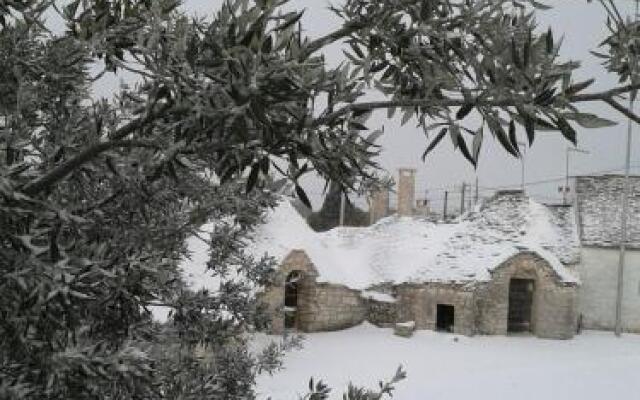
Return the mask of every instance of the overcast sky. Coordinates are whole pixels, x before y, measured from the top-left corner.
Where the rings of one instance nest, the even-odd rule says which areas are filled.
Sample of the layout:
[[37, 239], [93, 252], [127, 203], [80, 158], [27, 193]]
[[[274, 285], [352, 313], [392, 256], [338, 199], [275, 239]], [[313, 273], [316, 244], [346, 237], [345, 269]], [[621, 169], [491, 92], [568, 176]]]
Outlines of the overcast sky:
[[[420, 158], [426, 144], [423, 133], [411, 122], [401, 127], [398, 120], [386, 120], [384, 111], [374, 115], [370, 121], [372, 127], [384, 125], [386, 133], [381, 140], [383, 151], [380, 162], [385, 169], [397, 175], [398, 167], [411, 167], [417, 170], [417, 197], [428, 197], [436, 209], [441, 210], [445, 189], [459, 193], [461, 182], [473, 185], [478, 177], [481, 196], [491, 194], [491, 188], [506, 186], [519, 187], [521, 179], [521, 162], [511, 157], [489, 136], [485, 137], [478, 170], [474, 171], [459, 152], [454, 152], [450, 141], [444, 140], [423, 164]], [[597, 78], [591, 89], [606, 88], [616, 83], [615, 77], [606, 74], [596, 58], [589, 54], [606, 35], [604, 22], [606, 17], [598, 3], [587, 4], [587, 0], [546, 0], [547, 4], [555, 6], [552, 10], [538, 13], [538, 21], [541, 31], [552, 25], [556, 38], [564, 34], [564, 42], [561, 54], [567, 59], [582, 60], [582, 67], [576, 76], [579, 79]], [[570, 153], [570, 175], [598, 173], [607, 171], [623, 173], [626, 136], [626, 121], [603, 104], [585, 105], [584, 110], [620, 122], [618, 126], [604, 129], [578, 130], [578, 146], [590, 154]], [[532, 148], [526, 150], [525, 163], [525, 178], [527, 192], [538, 200], [548, 202], [560, 202], [558, 186], [564, 184], [566, 147], [571, 145], [557, 133], [538, 133]], [[311, 37], [322, 35], [339, 26], [340, 22], [327, 8], [328, 2], [321, 0], [292, 0], [290, 7], [306, 10], [302, 23], [306, 34]], [[220, 0], [186, 0], [183, 7], [188, 12], [202, 16], [211, 15], [220, 5]], [[120, 78], [106, 77], [95, 88], [96, 95], [108, 95]], [[635, 131], [632, 149], [632, 173], [640, 172], [640, 158], [637, 135]], [[321, 183], [310, 180], [305, 185], [316, 204], [322, 187]], [[634, 0], [615, 0], [626, 15], [633, 15]], [[339, 49], [331, 48], [325, 54], [330, 63], [335, 63], [342, 56]], [[460, 200], [455, 193], [450, 199], [452, 204], [458, 205]], [[537, 182], [554, 180], [543, 184]]]

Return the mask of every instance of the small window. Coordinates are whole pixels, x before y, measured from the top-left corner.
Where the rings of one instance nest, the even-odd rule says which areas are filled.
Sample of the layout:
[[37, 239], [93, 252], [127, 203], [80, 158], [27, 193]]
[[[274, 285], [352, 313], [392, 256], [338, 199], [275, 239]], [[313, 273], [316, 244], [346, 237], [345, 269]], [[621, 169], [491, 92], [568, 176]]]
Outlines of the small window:
[[436, 330], [441, 331], [453, 333], [454, 329], [455, 313], [453, 305], [441, 304], [437, 304], [436, 317]]

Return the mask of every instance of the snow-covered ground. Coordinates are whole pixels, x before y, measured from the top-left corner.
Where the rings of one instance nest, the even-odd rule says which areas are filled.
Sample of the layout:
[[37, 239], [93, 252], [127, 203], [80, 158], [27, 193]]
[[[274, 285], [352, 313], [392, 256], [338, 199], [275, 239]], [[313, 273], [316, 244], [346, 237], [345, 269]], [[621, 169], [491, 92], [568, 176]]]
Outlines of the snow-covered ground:
[[[577, 399], [581, 400], [602, 399], [640, 399], [640, 335], [626, 335], [617, 339], [612, 333], [588, 331], [568, 341], [538, 339], [531, 337], [511, 337], [489, 336], [468, 337], [420, 330], [408, 339], [394, 336], [391, 329], [381, 329], [365, 324], [351, 329], [337, 332], [307, 334], [303, 349], [290, 351], [285, 358], [285, 369], [271, 376], [265, 374], [258, 377], [257, 387], [260, 399], [297, 400], [299, 394], [305, 393], [309, 378], [321, 379], [333, 389], [331, 399], [342, 399], [342, 393], [350, 380], [356, 384], [376, 388], [378, 380], [391, 377], [401, 363], [409, 376], [398, 385], [393, 399], [404, 400], [420, 399], [431, 400], [492, 400], [509, 399], [528, 400]], [[260, 342], [278, 337], [263, 337], [255, 339]]]

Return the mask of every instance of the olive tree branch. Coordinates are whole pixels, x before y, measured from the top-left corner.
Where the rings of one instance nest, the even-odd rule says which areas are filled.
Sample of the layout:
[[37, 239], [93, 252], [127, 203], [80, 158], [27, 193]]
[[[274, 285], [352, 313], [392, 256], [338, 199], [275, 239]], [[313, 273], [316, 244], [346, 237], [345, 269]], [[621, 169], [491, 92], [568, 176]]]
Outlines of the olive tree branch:
[[[156, 143], [139, 140], [112, 140], [105, 142], [97, 143], [87, 148], [72, 158], [61, 164], [42, 176], [33, 180], [22, 187], [21, 191], [27, 195], [34, 196], [50, 187], [65, 177], [77, 168], [93, 159], [102, 153], [113, 148], [141, 147], [160, 149], [163, 148]], [[140, 119], [120, 129], [130, 128], [132, 133], [133, 129], [130, 125], [139, 125]], [[127, 135], [117, 135], [121, 137]]]
[[[468, 104], [470, 100], [449, 98], [429, 98], [425, 99], [411, 99], [355, 103], [349, 104], [333, 112], [331, 112], [312, 121], [312, 126], [319, 126], [330, 122], [342, 116], [355, 111], [372, 111], [378, 109], [385, 109], [397, 107], [454, 107]], [[503, 107], [522, 105], [526, 103], [523, 99], [510, 98], [508, 99], [499, 99], [491, 100], [481, 99], [471, 100], [475, 104], [480, 106]]]
[[610, 89], [605, 91], [599, 92], [580, 94], [576, 94], [569, 97], [570, 101], [575, 103], [579, 102], [598, 101], [605, 101], [606, 98], [611, 98], [625, 94], [631, 92], [635, 90], [640, 90], [640, 84], [631, 84], [622, 86]]
[[354, 32], [365, 26], [360, 23], [352, 22], [346, 24], [338, 30], [318, 38], [305, 45], [300, 54], [299, 59], [303, 60], [307, 58], [317, 51], [325, 47], [326, 46], [350, 35]]
[[[479, 96], [471, 99], [441, 98], [413, 99], [351, 103], [333, 112], [328, 113], [310, 122], [312, 126], [319, 126], [331, 122], [338, 118], [351, 112], [360, 111], [372, 111], [378, 109], [385, 109], [397, 107], [459, 107], [467, 104], [472, 103], [478, 106], [493, 107], [511, 107], [520, 106], [530, 103], [523, 98], [513, 97], [508, 98], [488, 99]], [[640, 89], [640, 84], [631, 84], [604, 91], [582, 94], [568, 95], [567, 100], [572, 103], [576, 103], [600, 101], [604, 102], [608, 104], [619, 112], [638, 123], [640, 123], [640, 117], [614, 100], [614, 97]]]
[[99, 209], [110, 203], [124, 193], [124, 190], [118, 190], [109, 196], [104, 199], [93, 205], [78, 209], [72, 211], [72, 213], [81, 216], [86, 214], [94, 210]]
[[622, 114], [629, 118], [635, 122], [640, 124], [640, 117], [633, 112], [628, 108], [625, 107], [614, 99], [612, 98], [608, 98], [606, 99], [602, 100], [608, 104], [613, 108]]

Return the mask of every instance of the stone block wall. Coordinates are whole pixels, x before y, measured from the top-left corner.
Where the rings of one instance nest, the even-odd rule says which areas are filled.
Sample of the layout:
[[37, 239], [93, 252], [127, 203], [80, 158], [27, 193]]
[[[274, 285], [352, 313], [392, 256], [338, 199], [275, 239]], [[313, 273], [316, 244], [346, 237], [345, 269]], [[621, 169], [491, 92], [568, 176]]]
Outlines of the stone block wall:
[[540, 294], [542, 299], [539, 304], [537, 319], [537, 324], [534, 332], [537, 336], [542, 338], [563, 339], [570, 339], [577, 333], [577, 291], [575, 286], [546, 286]]
[[367, 304], [366, 305], [367, 311], [366, 320], [375, 325], [381, 327], [392, 327], [398, 320], [398, 302], [385, 302], [372, 299], [366, 299]]
[[413, 215], [413, 209], [415, 202], [415, 169], [403, 168], [399, 168], [399, 177], [397, 191], [398, 192], [397, 211], [398, 215], [403, 216], [408, 216]]
[[533, 305], [531, 320], [532, 333], [539, 337], [564, 339], [573, 337], [577, 329], [577, 286], [564, 283], [560, 281], [555, 272], [544, 259], [534, 253], [525, 252], [512, 257], [493, 271], [491, 281], [478, 286], [475, 305], [476, 322], [477, 332], [482, 334], [503, 335], [507, 334], [508, 325], [509, 291], [510, 280], [514, 278], [519, 279], [530, 279], [534, 281]]
[[267, 287], [264, 292], [258, 295], [259, 301], [264, 303], [271, 320], [270, 332], [274, 334], [282, 334], [284, 330], [284, 306], [285, 282], [287, 277], [291, 272], [296, 271], [300, 272], [301, 276], [298, 286], [298, 306], [299, 312], [304, 312], [303, 308], [306, 304], [300, 300], [312, 295], [312, 289], [315, 285], [315, 280], [317, 276], [317, 271], [304, 251], [300, 250], [293, 250], [283, 261], [274, 278], [271, 286]]
[[437, 304], [454, 305], [454, 333], [469, 335], [474, 335], [474, 293], [472, 288], [461, 285], [441, 283], [429, 283], [420, 285], [402, 285], [397, 288], [399, 322], [412, 320], [416, 322], [416, 329], [424, 329], [435, 330], [437, 317], [436, 312]]
[[389, 216], [389, 210], [390, 198], [388, 189], [383, 189], [372, 193], [371, 197], [370, 214], [370, 219], [372, 223], [374, 223], [383, 218]]
[[360, 298], [360, 292], [348, 288], [344, 286], [325, 284], [317, 284], [308, 287], [305, 291], [299, 298], [299, 323], [298, 328], [302, 331], [306, 332], [339, 330], [355, 326], [363, 322], [367, 315], [367, 300]]
[[367, 315], [367, 300], [361, 298], [359, 291], [350, 289], [345, 286], [320, 283], [316, 282], [317, 272], [311, 261], [303, 250], [293, 250], [283, 261], [274, 278], [272, 285], [259, 295], [259, 300], [264, 303], [271, 320], [270, 333], [275, 334], [281, 334], [284, 330], [284, 306], [285, 282], [288, 275], [295, 270], [302, 274], [298, 284], [298, 296], [296, 318], [296, 329], [305, 332], [339, 330], [357, 325], [364, 321]]
[[[619, 246], [621, 234], [622, 197], [624, 189], [624, 175], [603, 175], [601, 176], [581, 176], [576, 178], [577, 208], [581, 242], [583, 246], [611, 247], [615, 248]], [[629, 180], [630, 187], [629, 198], [629, 207], [627, 229], [627, 243], [629, 248], [640, 248], [640, 175], [630, 175]]]
[[362, 297], [361, 292], [345, 286], [316, 282], [316, 270], [304, 252], [296, 250], [290, 253], [283, 263], [272, 286], [261, 295], [272, 317], [271, 333], [280, 334], [284, 329], [284, 284], [289, 272], [299, 271], [302, 277], [298, 285], [298, 298], [296, 316], [296, 329], [306, 332], [340, 330], [357, 325], [366, 320], [378, 326], [390, 326], [398, 322], [415, 321], [417, 329], [436, 330], [438, 304], [454, 306], [454, 333], [466, 335], [481, 334], [506, 335], [508, 330], [509, 288], [511, 279], [532, 279], [534, 283], [531, 324], [532, 333], [542, 338], [571, 338], [577, 330], [577, 285], [562, 282], [545, 259], [532, 252], [523, 252], [509, 259], [493, 271], [491, 281], [471, 284], [439, 283], [405, 284], [377, 289], [384, 293], [394, 293], [396, 302], [388, 302]]

